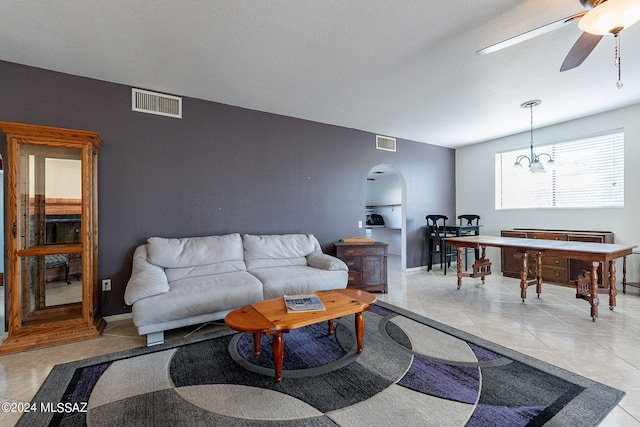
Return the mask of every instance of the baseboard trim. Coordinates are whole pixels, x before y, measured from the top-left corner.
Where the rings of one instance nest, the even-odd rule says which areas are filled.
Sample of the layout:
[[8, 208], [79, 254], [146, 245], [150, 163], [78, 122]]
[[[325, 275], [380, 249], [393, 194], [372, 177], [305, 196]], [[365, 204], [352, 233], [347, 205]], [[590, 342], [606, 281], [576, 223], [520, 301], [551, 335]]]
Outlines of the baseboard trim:
[[110, 316], [106, 316], [102, 318], [108, 323], [109, 322], [131, 319], [132, 319], [133, 315], [132, 313], [122, 313], [124, 314], [119, 314]]

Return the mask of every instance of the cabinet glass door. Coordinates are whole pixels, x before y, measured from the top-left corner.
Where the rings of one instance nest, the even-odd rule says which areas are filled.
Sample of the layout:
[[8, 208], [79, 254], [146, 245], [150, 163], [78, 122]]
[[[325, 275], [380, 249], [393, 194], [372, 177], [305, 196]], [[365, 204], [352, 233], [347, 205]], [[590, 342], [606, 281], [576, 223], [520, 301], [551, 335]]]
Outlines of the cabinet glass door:
[[60, 320], [82, 317], [82, 274], [82, 165], [80, 149], [20, 144], [20, 164], [18, 176], [18, 202], [17, 223], [13, 225], [16, 240], [22, 303], [22, 318], [24, 326]]

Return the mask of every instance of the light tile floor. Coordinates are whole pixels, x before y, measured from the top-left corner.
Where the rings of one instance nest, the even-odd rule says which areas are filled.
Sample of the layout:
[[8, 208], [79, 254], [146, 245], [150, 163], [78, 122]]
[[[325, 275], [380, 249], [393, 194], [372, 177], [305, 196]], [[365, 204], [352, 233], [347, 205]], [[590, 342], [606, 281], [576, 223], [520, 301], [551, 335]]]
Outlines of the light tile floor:
[[[626, 295], [619, 293], [616, 310], [607, 310], [607, 300], [603, 298], [599, 318], [595, 323], [591, 321], [588, 302], [575, 299], [575, 290], [571, 288], [544, 284], [541, 298], [536, 298], [535, 291], [530, 290], [526, 303], [521, 302], [518, 280], [503, 277], [499, 274], [487, 277], [486, 285], [482, 285], [479, 279], [464, 279], [462, 289], [456, 290], [456, 275], [451, 269], [445, 277], [442, 270], [406, 272], [399, 271], [397, 258], [391, 257], [389, 268], [389, 294], [377, 294], [379, 299], [415, 312], [625, 391], [627, 395], [603, 422], [601, 426], [640, 426], [640, 291], [636, 288], [629, 289]], [[30, 402], [54, 365], [107, 353], [145, 345], [145, 339], [138, 336], [130, 320], [110, 321], [101, 338], [82, 342], [10, 355], [0, 356], [0, 402]], [[168, 340], [221, 327], [215, 324], [172, 331], [166, 335]], [[0, 413], [0, 426], [14, 425], [20, 414]]]

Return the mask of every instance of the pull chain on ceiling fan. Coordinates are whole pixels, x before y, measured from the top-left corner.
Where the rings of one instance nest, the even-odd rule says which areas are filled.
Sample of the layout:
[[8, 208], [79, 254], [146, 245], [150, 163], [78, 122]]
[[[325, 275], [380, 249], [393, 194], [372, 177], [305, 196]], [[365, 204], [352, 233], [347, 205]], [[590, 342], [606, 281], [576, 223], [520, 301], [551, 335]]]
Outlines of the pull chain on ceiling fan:
[[623, 84], [621, 80], [621, 68], [620, 45], [620, 40], [619, 33], [615, 33], [617, 34], [614, 34], [616, 44], [615, 45], [615, 57], [614, 64], [616, 67], [618, 71], [618, 80], [616, 84], [616, 85], [620, 90], [622, 88]]
[[621, 73], [620, 48], [620, 32], [640, 21], [640, 0], [580, 0], [581, 4], [588, 10], [551, 23], [508, 39], [475, 52], [481, 55], [497, 51], [554, 30], [568, 23], [578, 20], [578, 26], [583, 32], [567, 55], [560, 69], [561, 72], [575, 68], [582, 64], [597, 45], [604, 35], [611, 34], [615, 37], [615, 65], [618, 71], [618, 80], [616, 84], [618, 88], [622, 88]]

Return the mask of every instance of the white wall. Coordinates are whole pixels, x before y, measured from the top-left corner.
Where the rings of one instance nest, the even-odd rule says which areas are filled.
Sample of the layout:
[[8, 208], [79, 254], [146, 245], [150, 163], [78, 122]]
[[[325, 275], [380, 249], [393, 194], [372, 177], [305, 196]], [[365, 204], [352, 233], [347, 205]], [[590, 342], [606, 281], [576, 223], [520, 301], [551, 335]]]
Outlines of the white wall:
[[[82, 199], [82, 178], [81, 161], [74, 159], [63, 159], [48, 157], [45, 161], [45, 186], [47, 198], [57, 198]], [[29, 157], [30, 167], [29, 190], [32, 197], [35, 193], [35, 180], [34, 176], [35, 166], [34, 167], [35, 158], [31, 155]]]
[[[481, 235], [500, 235], [500, 230], [517, 227], [613, 231], [615, 243], [634, 244], [640, 245], [640, 227], [637, 220], [640, 215], [640, 136], [640, 104], [633, 106], [534, 130], [534, 146], [577, 138], [623, 127], [625, 136], [625, 207], [616, 209], [567, 209], [495, 210], [494, 167], [496, 152], [529, 146], [529, 132], [524, 133], [462, 148], [456, 150], [456, 204], [458, 214], [475, 213], [481, 215]], [[640, 281], [640, 255], [633, 255], [627, 258], [627, 281]], [[487, 248], [487, 255], [492, 259], [494, 274], [500, 274], [500, 258], [498, 249]], [[616, 264], [619, 285], [622, 275], [622, 260]]]
[[371, 229], [371, 236], [374, 240], [389, 243], [388, 252], [392, 254], [402, 254], [402, 249], [401, 234], [400, 230], [402, 227], [402, 191], [400, 179], [395, 173], [376, 176], [375, 181], [366, 181], [366, 206], [379, 205], [399, 205], [397, 206], [381, 206], [377, 208], [377, 213], [383, 216], [385, 222], [385, 226], [389, 228], [396, 228], [399, 230], [387, 230]]

